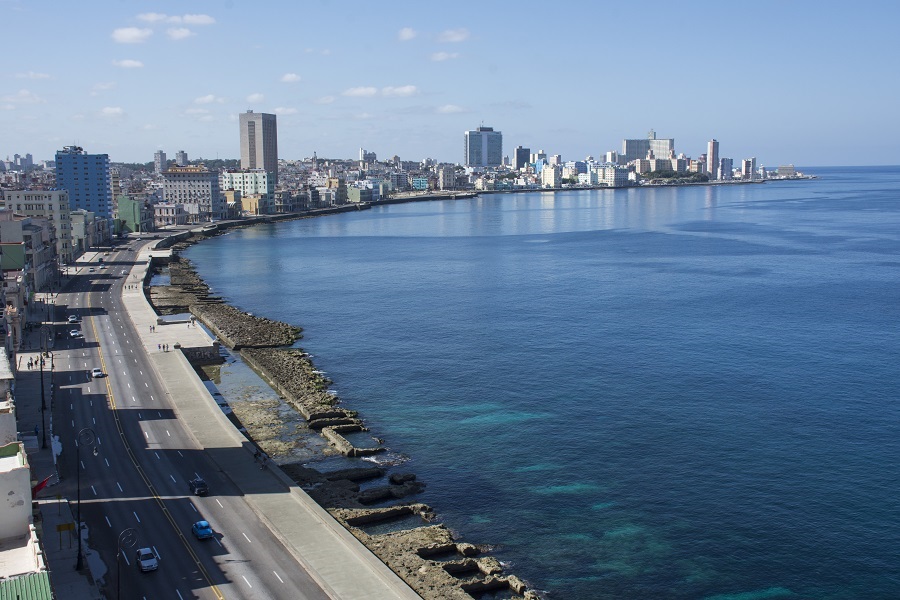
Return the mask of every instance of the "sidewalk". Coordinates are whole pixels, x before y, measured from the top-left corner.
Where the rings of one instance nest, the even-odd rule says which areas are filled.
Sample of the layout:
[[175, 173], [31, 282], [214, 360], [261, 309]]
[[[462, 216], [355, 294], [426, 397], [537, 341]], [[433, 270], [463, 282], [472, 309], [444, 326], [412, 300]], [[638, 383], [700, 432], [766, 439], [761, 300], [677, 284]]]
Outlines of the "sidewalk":
[[[235, 428], [220, 409], [183, 354], [177, 351], [162, 352], [158, 348], [159, 343], [174, 348], [176, 343], [191, 348], [212, 347], [213, 341], [202, 328], [181, 323], [161, 324], [139, 285], [122, 292], [125, 310], [139, 334], [175, 408], [178, 418], [213, 460], [242, 493], [247, 503], [294, 557], [330, 597], [342, 600], [385, 600], [390, 599], [421, 600], [418, 594], [302, 490], [273, 463], [269, 469], [261, 470], [253, 457], [255, 446]], [[168, 251], [152, 251], [146, 245], [128, 277], [129, 282], [144, 282], [151, 254], [168, 255]]]
[[[52, 587], [57, 598], [81, 600], [98, 600], [102, 597], [92, 578], [88, 567], [90, 551], [84, 546], [85, 567], [80, 573], [74, 569], [77, 559], [77, 540], [75, 531], [58, 532], [56, 526], [75, 523], [68, 499], [60, 495], [59, 480], [52, 451], [54, 445], [52, 415], [54, 365], [52, 355], [52, 337], [48, 342], [49, 355], [44, 358], [43, 381], [45, 411], [41, 411], [41, 373], [39, 361], [41, 354], [41, 320], [24, 337], [24, 349], [10, 358], [15, 374], [15, 406], [18, 431], [26, 450], [34, 483], [40, 482], [50, 475], [48, 486], [38, 492], [36, 500], [39, 512], [35, 517], [35, 524], [48, 566]], [[52, 304], [44, 300], [45, 295], [41, 293], [32, 302], [29, 319], [52, 319]], [[44, 437], [46, 448], [41, 448]], [[29, 360], [34, 366], [28, 369]]]

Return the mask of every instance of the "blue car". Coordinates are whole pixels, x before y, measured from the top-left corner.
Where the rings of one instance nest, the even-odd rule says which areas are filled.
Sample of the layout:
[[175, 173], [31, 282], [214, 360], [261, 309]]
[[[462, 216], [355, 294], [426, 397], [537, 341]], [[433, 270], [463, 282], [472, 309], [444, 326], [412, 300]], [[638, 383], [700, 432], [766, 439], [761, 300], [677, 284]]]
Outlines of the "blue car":
[[202, 520], [193, 524], [192, 531], [195, 537], [199, 540], [208, 539], [213, 537], [214, 535], [213, 531], [208, 521]]

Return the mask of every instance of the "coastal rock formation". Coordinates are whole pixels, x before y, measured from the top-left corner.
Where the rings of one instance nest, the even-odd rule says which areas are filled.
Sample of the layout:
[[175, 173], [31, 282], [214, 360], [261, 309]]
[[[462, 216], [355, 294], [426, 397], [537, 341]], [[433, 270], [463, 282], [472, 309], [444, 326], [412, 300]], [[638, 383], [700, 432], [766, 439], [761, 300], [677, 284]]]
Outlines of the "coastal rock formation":
[[268, 348], [292, 345], [300, 336], [301, 330], [285, 323], [248, 314], [226, 304], [195, 304], [190, 306], [190, 311], [212, 330], [214, 334], [228, 346], [236, 350], [247, 348]]

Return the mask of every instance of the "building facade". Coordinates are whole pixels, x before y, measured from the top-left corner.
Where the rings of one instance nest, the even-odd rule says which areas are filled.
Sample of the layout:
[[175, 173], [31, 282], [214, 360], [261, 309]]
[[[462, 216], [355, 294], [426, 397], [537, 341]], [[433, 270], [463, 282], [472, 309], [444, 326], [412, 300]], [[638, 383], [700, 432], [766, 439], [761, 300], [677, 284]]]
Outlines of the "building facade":
[[68, 191], [70, 209], [82, 209], [91, 211], [108, 219], [112, 218], [113, 208], [111, 186], [110, 162], [107, 154], [87, 154], [81, 147], [69, 146], [56, 153], [56, 165], [57, 187]]
[[154, 153], [154, 172], [158, 175], [165, 171], [167, 167], [167, 159], [166, 154], [163, 150], [159, 150]]
[[64, 190], [11, 190], [0, 193], [0, 197], [4, 207], [18, 214], [33, 217], [44, 217], [50, 219], [56, 231], [57, 255], [60, 262], [64, 264], [71, 263], [75, 258], [74, 249], [72, 241], [72, 228], [68, 192]]
[[716, 180], [721, 178], [719, 172], [719, 144], [717, 140], [713, 139], [708, 142], [707, 155], [707, 163], [710, 180]]
[[276, 115], [264, 113], [255, 113], [251, 111], [239, 114], [241, 157], [241, 168], [245, 170], [260, 169], [272, 174], [275, 186], [277, 187], [278, 154], [277, 143], [277, 126]]
[[188, 156], [186, 152], [182, 150], [176, 152], [176, 158], [175, 160], [176, 166], [182, 166], [180, 167], [188, 166], [189, 162]]
[[225, 207], [220, 191], [218, 174], [210, 171], [203, 165], [190, 165], [185, 167], [173, 166], [163, 173], [164, 182], [163, 187], [164, 199], [165, 203], [183, 204], [187, 216], [188, 223], [201, 223], [225, 218]]
[[482, 126], [473, 131], [466, 131], [464, 141], [465, 165], [472, 167], [497, 167], [502, 165], [503, 158], [502, 147], [502, 133], [491, 128]]

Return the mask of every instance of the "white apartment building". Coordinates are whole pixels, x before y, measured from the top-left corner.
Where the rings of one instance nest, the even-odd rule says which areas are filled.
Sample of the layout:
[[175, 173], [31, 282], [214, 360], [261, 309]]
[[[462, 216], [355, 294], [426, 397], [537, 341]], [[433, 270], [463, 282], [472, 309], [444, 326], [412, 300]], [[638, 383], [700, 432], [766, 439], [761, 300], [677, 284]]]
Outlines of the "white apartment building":
[[73, 261], [75, 257], [72, 239], [72, 227], [68, 192], [64, 190], [8, 190], [3, 192], [1, 197], [3, 206], [18, 214], [31, 217], [43, 217], [49, 219], [56, 229], [56, 253], [62, 263], [67, 264]]
[[218, 175], [210, 171], [203, 165], [190, 165], [185, 167], [173, 166], [163, 173], [164, 183], [163, 187], [165, 203], [183, 204], [189, 223], [202, 223], [225, 218], [226, 207], [221, 195]]

